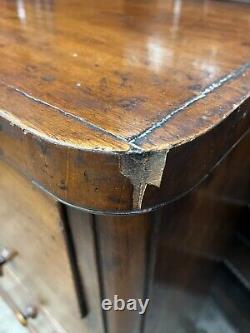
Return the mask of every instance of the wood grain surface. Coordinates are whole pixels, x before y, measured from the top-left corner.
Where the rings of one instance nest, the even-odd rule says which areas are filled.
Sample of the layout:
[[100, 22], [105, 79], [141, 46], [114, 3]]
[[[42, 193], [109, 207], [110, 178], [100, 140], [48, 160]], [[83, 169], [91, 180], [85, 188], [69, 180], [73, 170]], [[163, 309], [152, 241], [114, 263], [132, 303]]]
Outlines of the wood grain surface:
[[[218, 268], [225, 264], [225, 260], [233, 251], [232, 233], [237, 231], [250, 199], [249, 186], [249, 176], [250, 160], [246, 158], [250, 142], [250, 135], [241, 141], [237, 146], [206, 179], [203, 183], [184, 197], [177, 200], [154, 212], [129, 216], [99, 216], [83, 212], [79, 209], [67, 208], [71, 228], [77, 253], [77, 257], [82, 279], [86, 290], [86, 298], [89, 309], [87, 317], [90, 323], [95, 322], [93, 332], [112, 333], [173, 333], [224, 332], [222, 327], [217, 329], [213, 326], [215, 318], [212, 318], [206, 329], [198, 329], [198, 324], [206, 303], [211, 295], [211, 290], [218, 275]], [[239, 332], [249, 332], [249, 316], [245, 315], [249, 309], [237, 291], [238, 283], [231, 284], [229, 289], [226, 283], [231, 276], [231, 272], [227, 278], [222, 280], [219, 290], [218, 302], [223, 304], [220, 311], [227, 310], [229, 322], [236, 323], [234, 327], [246, 327]], [[137, 311], [117, 311], [113, 308], [108, 311], [101, 311], [101, 301], [107, 298], [113, 301], [116, 294], [122, 300], [141, 299], [150, 299], [147, 310], [144, 315], [139, 315]], [[246, 282], [242, 260], [240, 269], [232, 256], [231, 271]], [[236, 294], [234, 299], [226, 294], [232, 291]], [[248, 291], [246, 287], [242, 292], [247, 300]], [[249, 261], [246, 254], [241, 257]], [[249, 218], [246, 223], [249, 227]]]
[[[86, 320], [82, 319], [77, 300], [77, 296], [73, 280], [73, 269], [70, 265], [63, 235], [63, 226], [56, 201], [45, 195], [17, 172], [0, 162], [0, 220], [1, 224], [0, 249], [9, 248], [17, 252], [16, 256], [4, 268], [0, 286], [0, 298], [3, 289], [21, 312], [28, 305], [36, 306], [38, 310], [38, 319], [31, 323], [36, 327], [35, 331], [48, 333], [59, 332], [63, 333], [75, 331], [87, 333], [92, 332], [92, 328], [88, 318]], [[0, 327], [2, 328], [2, 321]]]
[[3, 1], [1, 2], [0, 37], [0, 156], [18, 169], [40, 186], [64, 202], [90, 210], [113, 213], [125, 213], [150, 210], [182, 195], [199, 183], [211, 170], [244, 136], [249, 129], [250, 40], [247, 32], [250, 27], [250, 5], [236, 2], [187, 0], [139, 2], [123, 1], [64, 1]]

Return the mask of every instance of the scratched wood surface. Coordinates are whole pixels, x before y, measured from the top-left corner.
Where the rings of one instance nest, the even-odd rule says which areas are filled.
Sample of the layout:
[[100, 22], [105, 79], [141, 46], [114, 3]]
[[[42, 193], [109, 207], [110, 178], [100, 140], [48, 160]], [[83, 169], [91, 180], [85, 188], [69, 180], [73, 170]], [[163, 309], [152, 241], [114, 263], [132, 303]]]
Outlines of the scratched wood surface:
[[94, 211], [117, 213], [149, 210], [181, 196], [201, 181], [214, 167], [244, 136], [249, 129], [250, 41], [248, 32], [250, 27], [250, 5], [236, 2], [187, 0], [139, 2], [123, 1], [107, 1], [58, 0], [14, 1], [1, 0], [0, 35], [0, 156], [46, 190], [65, 202]]

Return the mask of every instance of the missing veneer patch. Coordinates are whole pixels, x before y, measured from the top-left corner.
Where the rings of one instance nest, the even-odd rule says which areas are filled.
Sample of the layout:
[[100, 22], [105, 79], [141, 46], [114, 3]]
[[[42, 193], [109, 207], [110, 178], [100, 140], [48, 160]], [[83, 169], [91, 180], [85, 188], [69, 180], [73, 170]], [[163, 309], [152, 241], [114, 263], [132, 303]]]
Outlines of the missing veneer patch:
[[141, 208], [144, 195], [147, 185], [153, 185], [157, 187], [160, 187], [161, 182], [164, 169], [165, 169], [166, 159], [168, 151], [159, 151], [161, 152], [153, 151], [155, 152], [142, 153], [144, 154], [135, 153], [124, 155], [121, 158], [120, 163], [121, 173], [130, 180], [134, 188], [133, 193], [133, 208], [136, 209]]

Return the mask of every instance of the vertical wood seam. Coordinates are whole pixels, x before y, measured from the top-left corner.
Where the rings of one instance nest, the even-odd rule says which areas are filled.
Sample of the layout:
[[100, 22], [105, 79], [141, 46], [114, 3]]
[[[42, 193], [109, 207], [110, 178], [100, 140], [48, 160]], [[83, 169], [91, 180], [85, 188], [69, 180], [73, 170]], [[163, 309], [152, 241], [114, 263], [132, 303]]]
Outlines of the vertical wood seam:
[[[102, 301], [105, 297], [105, 293], [104, 280], [102, 268], [102, 262], [100, 248], [100, 241], [97, 224], [96, 217], [94, 214], [91, 214], [92, 218], [92, 223], [93, 233], [95, 248], [95, 253], [97, 269], [99, 287], [100, 301], [100, 307]], [[103, 309], [101, 308], [103, 327], [104, 333], [108, 333], [108, 328], [107, 315]]]
[[63, 234], [65, 241], [70, 265], [73, 279], [73, 282], [76, 294], [78, 304], [81, 316], [83, 319], [88, 313], [87, 303], [85, 295], [83, 283], [81, 275], [78, 264], [76, 251], [72, 233], [69, 220], [67, 209], [68, 208], [64, 205], [58, 202], [58, 206], [60, 215], [60, 221], [62, 224], [63, 230]]
[[[161, 221], [161, 215], [158, 216], [159, 213], [160, 215], [160, 211], [156, 211], [158, 212], [154, 212], [152, 219], [150, 219], [151, 227], [152, 232], [150, 232], [150, 236], [147, 242], [146, 255], [145, 275], [144, 286], [144, 302], [147, 298], [150, 299], [152, 287], [156, 262], [157, 244], [159, 232]], [[144, 314], [141, 320], [140, 331], [140, 333], [145, 333], [146, 321], [147, 313], [148, 309]], [[150, 303], [149, 301], [149, 305], [150, 307]]]

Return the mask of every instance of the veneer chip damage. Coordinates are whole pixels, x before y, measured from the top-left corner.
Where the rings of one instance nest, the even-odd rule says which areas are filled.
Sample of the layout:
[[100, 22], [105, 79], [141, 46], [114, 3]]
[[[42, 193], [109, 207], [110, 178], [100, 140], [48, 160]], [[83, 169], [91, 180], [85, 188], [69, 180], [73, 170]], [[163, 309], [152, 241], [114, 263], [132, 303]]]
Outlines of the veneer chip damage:
[[129, 179], [134, 188], [133, 191], [133, 208], [141, 209], [143, 199], [147, 185], [153, 185], [160, 188], [163, 172], [164, 172], [168, 150], [158, 151], [147, 152], [142, 154], [134, 153], [121, 156], [120, 161], [120, 166], [122, 174]]

